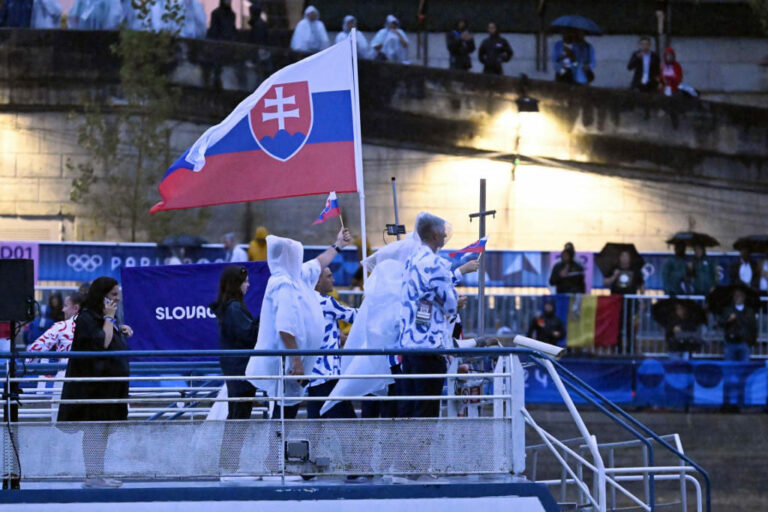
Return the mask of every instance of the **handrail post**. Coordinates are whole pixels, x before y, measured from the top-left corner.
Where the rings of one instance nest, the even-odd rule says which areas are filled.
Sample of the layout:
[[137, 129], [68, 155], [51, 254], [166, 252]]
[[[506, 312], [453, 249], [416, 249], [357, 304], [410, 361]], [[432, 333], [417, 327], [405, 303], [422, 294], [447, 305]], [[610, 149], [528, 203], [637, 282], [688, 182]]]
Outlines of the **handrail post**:
[[280, 356], [278, 391], [278, 396], [281, 410], [280, 413], [281, 426], [280, 433], [280, 448], [278, 452], [280, 455], [281, 481], [282, 485], [285, 485], [286, 469], [286, 458], [285, 449], [286, 443], [285, 420], [285, 407], [284, 392], [285, 382], [284, 378], [285, 374], [285, 356]]

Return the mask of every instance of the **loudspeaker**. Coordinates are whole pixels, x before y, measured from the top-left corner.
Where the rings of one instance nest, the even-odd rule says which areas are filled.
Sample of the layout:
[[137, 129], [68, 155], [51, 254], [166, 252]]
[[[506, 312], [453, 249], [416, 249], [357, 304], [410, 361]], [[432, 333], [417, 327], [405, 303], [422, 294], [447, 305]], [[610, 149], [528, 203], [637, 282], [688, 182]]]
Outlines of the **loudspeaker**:
[[0, 321], [11, 321], [24, 322], [30, 320], [34, 317], [34, 261], [30, 259], [0, 259]]

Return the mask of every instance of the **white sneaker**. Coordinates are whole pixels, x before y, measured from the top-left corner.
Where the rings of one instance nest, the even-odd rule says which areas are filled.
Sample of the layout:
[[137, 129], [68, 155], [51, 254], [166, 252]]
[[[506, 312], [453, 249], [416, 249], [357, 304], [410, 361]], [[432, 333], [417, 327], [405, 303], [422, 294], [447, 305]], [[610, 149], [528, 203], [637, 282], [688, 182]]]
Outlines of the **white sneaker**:
[[86, 478], [82, 485], [81, 484], [82, 488], [118, 488], [122, 486], [122, 481], [116, 479], [96, 477], [91, 478]]
[[[285, 482], [298, 482], [303, 481], [302, 477], [299, 475], [285, 475]], [[266, 476], [262, 478], [266, 482], [273, 482], [282, 483], [282, 476]]]
[[401, 484], [407, 484], [412, 483], [412, 480], [407, 477], [392, 475], [388, 475], [383, 477], [384, 480], [396, 485]]

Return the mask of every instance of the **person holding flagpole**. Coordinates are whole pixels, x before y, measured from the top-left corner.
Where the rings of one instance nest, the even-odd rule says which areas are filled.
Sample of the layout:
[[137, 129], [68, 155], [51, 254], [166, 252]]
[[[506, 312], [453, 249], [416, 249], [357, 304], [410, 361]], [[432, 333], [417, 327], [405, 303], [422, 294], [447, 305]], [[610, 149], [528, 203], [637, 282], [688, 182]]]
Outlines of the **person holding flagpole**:
[[[255, 350], [317, 350], [322, 346], [325, 321], [315, 288], [322, 272], [342, 249], [351, 243], [352, 239], [348, 229], [341, 229], [333, 245], [314, 259], [303, 263], [303, 245], [297, 241], [272, 235], [267, 236], [267, 260], [271, 276], [268, 280], [262, 305], [260, 323]], [[270, 397], [288, 396], [294, 398], [276, 403], [271, 418], [295, 418], [304, 390], [305, 382], [293, 379], [282, 382], [275, 379], [257, 378], [249, 380], [253, 385], [262, 390]], [[246, 376], [280, 376], [281, 357], [277, 356], [252, 356], [245, 371]], [[312, 369], [316, 356], [294, 356], [286, 358], [285, 375], [294, 376], [307, 375]]]

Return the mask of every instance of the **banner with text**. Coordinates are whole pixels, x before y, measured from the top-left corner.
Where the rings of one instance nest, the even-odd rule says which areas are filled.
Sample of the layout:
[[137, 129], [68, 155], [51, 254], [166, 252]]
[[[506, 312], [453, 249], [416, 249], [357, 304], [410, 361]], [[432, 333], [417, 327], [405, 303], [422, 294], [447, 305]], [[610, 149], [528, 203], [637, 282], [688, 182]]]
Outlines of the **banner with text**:
[[[124, 321], [133, 328], [135, 334], [129, 341], [130, 350], [201, 350], [218, 349], [218, 328], [216, 318], [208, 306], [216, 299], [221, 272], [228, 264], [214, 264], [136, 267], [127, 267], [122, 269], [122, 277]], [[248, 262], [243, 264], [248, 269], [250, 286], [245, 296], [245, 303], [255, 318], [259, 315], [269, 272], [266, 262]]]

